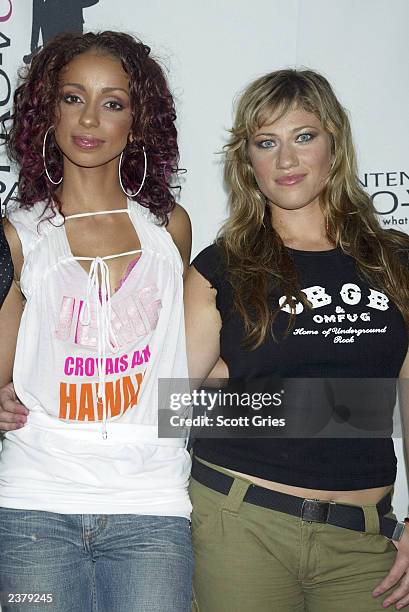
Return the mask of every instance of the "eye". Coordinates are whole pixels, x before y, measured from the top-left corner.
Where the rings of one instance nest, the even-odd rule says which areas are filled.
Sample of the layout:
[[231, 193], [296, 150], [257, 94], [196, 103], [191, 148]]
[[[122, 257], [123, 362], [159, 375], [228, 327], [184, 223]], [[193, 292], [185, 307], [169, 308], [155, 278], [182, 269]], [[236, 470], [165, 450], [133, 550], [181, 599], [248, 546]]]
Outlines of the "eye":
[[308, 133], [301, 133], [303, 134], [299, 134], [296, 139], [296, 142], [308, 142], [312, 140], [315, 136], [314, 134]]
[[275, 143], [274, 141], [270, 139], [265, 139], [267, 140], [258, 141], [256, 144], [257, 148], [268, 149], [275, 147]]
[[62, 95], [62, 99], [65, 103], [69, 104], [73, 104], [80, 103], [81, 101], [80, 97], [78, 95], [72, 94], [64, 94]]
[[123, 104], [115, 100], [110, 100], [103, 105], [110, 110], [117, 111], [123, 110], [124, 106]]

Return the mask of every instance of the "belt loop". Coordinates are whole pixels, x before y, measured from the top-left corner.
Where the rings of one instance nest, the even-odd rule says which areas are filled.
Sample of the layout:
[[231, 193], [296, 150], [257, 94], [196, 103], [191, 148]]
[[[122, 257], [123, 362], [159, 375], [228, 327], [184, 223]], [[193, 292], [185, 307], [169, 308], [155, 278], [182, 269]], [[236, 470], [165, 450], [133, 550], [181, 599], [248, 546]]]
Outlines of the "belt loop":
[[369, 506], [361, 506], [364, 514], [365, 526], [365, 532], [369, 534], [378, 535], [380, 532], [379, 515], [377, 509], [375, 505]]
[[228, 495], [222, 505], [222, 509], [225, 509], [235, 513], [238, 513], [240, 507], [243, 501], [249, 487], [251, 483], [243, 479], [239, 478], [234, 478], [233, 482]]

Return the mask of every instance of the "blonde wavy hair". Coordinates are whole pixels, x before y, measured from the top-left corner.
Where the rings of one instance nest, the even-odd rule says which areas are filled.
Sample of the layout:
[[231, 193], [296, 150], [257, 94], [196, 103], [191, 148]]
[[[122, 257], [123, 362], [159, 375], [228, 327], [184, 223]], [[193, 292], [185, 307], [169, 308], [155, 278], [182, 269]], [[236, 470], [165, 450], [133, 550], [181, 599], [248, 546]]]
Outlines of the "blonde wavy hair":
[[271, 309], [270, 293], [279, 288], [292, 310], [285, 336], [292, 329], [295, 319], [294, 298], [309, 308], [309, 304], [298, 282], [296, 268], [288, 251], [272, 225], [269, 204], [258, 187], [248, 153], [248, 140], [258, 128], [294, 108], [306, 110], [316, 116], [331, 139], [333, 160], [329, 175], [320, 197], [320, 203], [326, 223], [328, 238], [334, 245], [355, 259], [360, 275], [392, 300], [409, 326], [409, 256], [409, 237], [399, 232], [383, 230], [379, 224], [371, 198], [362, 188], [358, 179], [356, 159], [348, 116], [336, 97], [329, 83], [323, 76], [312, 70], [285, 69], [270, 73], [257, 79], [246, 88], [238, 100], [234, 122], [228, 143], [225, 147], [225, 180], [229, 189], [229, 217], [219, 233], [217, 243], [223, 248], [226, 259], [229, 280], [233, 289], [235, 307], [243, 319], [246, 335], [245, 344], [251, 348], [258, 348], [270, 332], [277, 341], [274, 331], [274, 322], [280, 309]]

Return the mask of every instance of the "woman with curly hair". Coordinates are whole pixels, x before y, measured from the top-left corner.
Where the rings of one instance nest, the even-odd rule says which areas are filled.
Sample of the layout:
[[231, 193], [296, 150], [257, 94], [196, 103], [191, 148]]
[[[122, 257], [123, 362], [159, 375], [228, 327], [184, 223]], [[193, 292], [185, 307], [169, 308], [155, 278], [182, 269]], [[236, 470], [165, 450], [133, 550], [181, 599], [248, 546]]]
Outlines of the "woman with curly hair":
[[35, 56], [16, 91], [8, 148], [20, 171], [17, 203], [9, 210], [6, 231], [19, 284], [13, 284], [0, 315], [1, 358], [0, 385], [13, 381], [21, 406], [16, 430], [5, 433], [0, 464], [0, 588], [4, 612], [23, 609], [44, 609], [47, 602], [55, 612], [82, 610], [172, 612], [190, 610], [192, 565], [187, 484], [191, 462], [183, 440], [157, 438], [158, 378], [187, 377], [182, 300], [183, 271], [190, 254], [190, 225], [186, 212], [174, 202], [172, 182], [179, 168], [174, 103], [162, 71], [147, 46], [122, 33], [104, 32], [96, 34], [66, 34], [52, 40]]
[[[391, 491], [396, 475], [396, 461], [391, 436], [375, 434], [390, 431], [397, 376], [409, 377], [408, 337], [409, 237], [380, 228], [371, 200], [359, 183], [348, 117], [325, 78], [311, 70], [281, 70], [265, 75], [248, 86], [239, 100], [230, 139], [226, 147], [225, 176], [230, 192], [230, 215], [216, 242], [196, 256], [185, 283], [185, 305], [190, 377], [203, 380], [221, 355], [225, 363], [224, 375], [254, 393], [275, 388], [282, 401], [268, 405], [261, 412], [246, 410], [250, 425], [239, 428], [225, 440], [208, 433], [195, 441], [191, 485], [193, 546], [195, 555], [194, 597], [200, 612], [263, 612], [374, 611], [395, 604], [398, 610], [409, 604], [409, 533], [391, 512]], [[381, 422], [361, 419], [362, 410], [368, 407], [370, 416], [378, 404]], [[347, 394], [348, 404], [338, 401], [349, 385], [370, 395]], [[267, 420], [264, 429], [259, 427], [261, 415]]]

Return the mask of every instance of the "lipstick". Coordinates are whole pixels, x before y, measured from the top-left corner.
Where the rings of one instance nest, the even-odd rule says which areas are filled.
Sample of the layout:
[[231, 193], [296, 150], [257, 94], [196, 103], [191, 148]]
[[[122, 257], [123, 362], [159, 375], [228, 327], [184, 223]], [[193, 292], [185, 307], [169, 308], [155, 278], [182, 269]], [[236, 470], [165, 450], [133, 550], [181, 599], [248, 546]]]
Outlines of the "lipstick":
[[283, 186], [291, 186], [295, 185], [299, 183], [304, 179], [306, 175], [304, 174], [295, 174], [291, 175], [284, 175], [280, 177], [275, 181], [278, 185]]
[[71, 137], [75, 145], [83, 149], [93, 149], [97, 148], [102, 145], [104, 141], [100, 139], [87, 135], [79, 135]]

